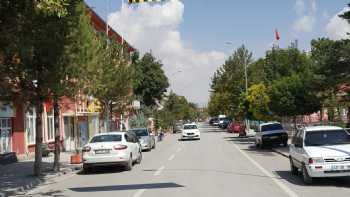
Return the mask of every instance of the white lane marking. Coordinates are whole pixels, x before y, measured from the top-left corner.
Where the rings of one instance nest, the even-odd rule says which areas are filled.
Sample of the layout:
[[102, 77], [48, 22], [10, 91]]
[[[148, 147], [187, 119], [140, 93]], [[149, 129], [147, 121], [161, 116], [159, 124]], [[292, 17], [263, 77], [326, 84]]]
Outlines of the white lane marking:
[[154, 176], [156, 176], [160, 175], [165, 168], [165, 166], [161, 166], [154, 174]]
[[174, 153], [173, 155], [172, 155], [167, 159], [170, 161], [174, 159], [175, 157]]
[[239, 148], [238, 145], [234, 144], [233, 144], [236, 149], [247, 159], [254, 165], [262, 172], [273, 181], [274, 181], [276, 185], [280, 187], [288, 196], [293, 197], [299, 197], [296, 193], [289, 188], [281, 181], [274, 176], [265, 169], [258, 163], [253, 159], [246, 153]]
[[147, 189], [140, 189], [142, 190], [138, 190], [133, 196], [134, 197], [141, 197], [142, 195], [146, 190]]
[[178, 152], [179, 152], [183, 149], [181, 148], [179, 148], [175, 151]]

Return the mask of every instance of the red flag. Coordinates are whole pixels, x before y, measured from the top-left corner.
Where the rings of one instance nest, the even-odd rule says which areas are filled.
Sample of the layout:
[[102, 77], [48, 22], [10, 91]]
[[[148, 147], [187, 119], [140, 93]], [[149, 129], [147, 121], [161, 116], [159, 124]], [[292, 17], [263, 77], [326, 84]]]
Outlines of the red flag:
[[277, 41], [280, 40], [280, 35], [277, 29], [275, 31], [275, 37]]

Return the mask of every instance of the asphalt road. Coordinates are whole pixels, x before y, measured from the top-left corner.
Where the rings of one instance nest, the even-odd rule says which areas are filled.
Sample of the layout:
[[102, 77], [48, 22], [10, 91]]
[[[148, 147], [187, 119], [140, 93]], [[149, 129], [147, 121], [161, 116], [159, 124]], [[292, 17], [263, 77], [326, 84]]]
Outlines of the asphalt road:
[[74, 196], [103, 197], [107, 196], [138, 197], [206, 197], [259, 196], [280, 197], [284, 196], [295, 197], [314, 196], [321, 197], [325, 196], [350, 197], [350, 179], [317, 180], [313, 186], [307, 186], [302, 183], [301, 178], [290, 174], [288, 159], [270, 150], [256, 150], [251, 139], [247, 138], [240, 138], [205, 125], [201, 125], [201, 141], [178, 141], [179, 135], [170, 135], [161, 143], [157, 144], [157, 149], [153, 151], [144, 153], [142, 164], [134, 166], [132, 172], [126, 172], [117, 167], [101, 168], [90, 174], [77, 174], [57, 183], [48, 185], [35, 191], [32, 196]]

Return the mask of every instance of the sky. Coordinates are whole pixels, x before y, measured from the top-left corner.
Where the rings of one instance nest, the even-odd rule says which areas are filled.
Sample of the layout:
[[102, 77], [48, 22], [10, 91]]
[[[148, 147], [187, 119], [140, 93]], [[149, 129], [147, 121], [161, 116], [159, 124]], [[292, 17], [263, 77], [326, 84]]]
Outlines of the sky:
[[189, 101], [204, 105], [209, 101], [211, 77], [214, 73], [232, 53], [236, 48], [244, 44], [253, 54], [255, 59], [263, 57], [265, 53], [273, 44], [275, 37], [275, 29], [279, 31], [281, 38], [279, 42], [280, 47], [288, 47], [292, 41], [297, 40], [299, 49], [310, 51], [310, 40], [322, 37], [327, 37], [334, 39], [348, 38], [346, 32], [350, 32], [350, 25], [337, 16], [345, 11], [350, 0], [219, 0], [166, 0], [162, 3], [147, 3], [135, 5], [122, 4], [122, 0], [85, 0], [87, 4], [95, 10], [103, 19], [107, 19], [110, 26], [120, 34], [133, 46], [142, 53], [150, 52], [165, 64], [163, 68], [168, 77], [171, 85], [169, 89], [180, 95], [186, 96]]

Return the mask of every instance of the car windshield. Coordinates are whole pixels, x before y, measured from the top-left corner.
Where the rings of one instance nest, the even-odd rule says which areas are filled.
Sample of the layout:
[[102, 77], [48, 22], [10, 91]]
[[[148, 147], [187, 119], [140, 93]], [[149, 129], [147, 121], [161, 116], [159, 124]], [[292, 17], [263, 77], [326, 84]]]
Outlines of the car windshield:
[[350, 144], [350, 135], [344, 130], [326, 130], [324, 131], [317, 131], [307, 132], [305, 138], [305, 146], [314, 146], [333, 145], [346, 144]]
[[143, 136], [148, 136], [149, 135], [147, 130], [145, 129], [136, 129], [134, 130], [130, 130], [133, 131], [138, 137]]
[[100, 136], [96, 136], [91, 139], [90, 143], [108, 142], [120, 142], [122, 138], [122, 136], [120, 135], [98, 135]]
[[263, 125], [261, 128], [261, 130], [262, 132], [267, 131], [283, 130], [283, 128], [281, 124], [276, 123], [274, 124]]
[[187, 130], [193, 129], [197, 129], [197, 126], [195, 125], [184, 125], [184, 129]]

